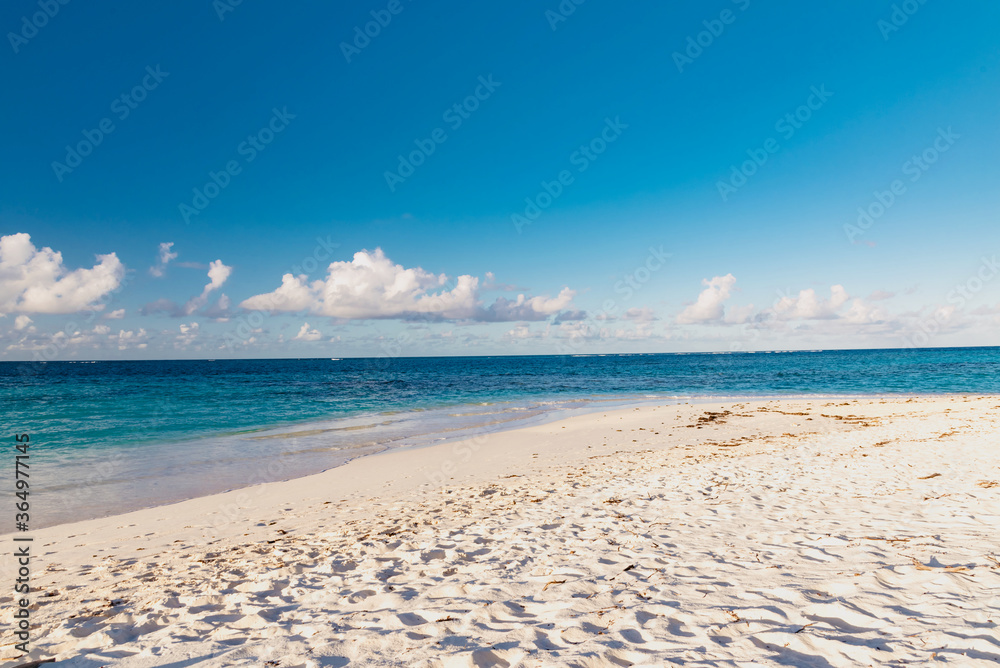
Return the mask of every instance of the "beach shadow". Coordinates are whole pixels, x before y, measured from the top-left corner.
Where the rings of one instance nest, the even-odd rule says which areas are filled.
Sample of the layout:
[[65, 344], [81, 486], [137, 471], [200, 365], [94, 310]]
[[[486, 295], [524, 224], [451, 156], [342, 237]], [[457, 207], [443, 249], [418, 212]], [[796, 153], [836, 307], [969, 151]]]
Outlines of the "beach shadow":
[[797, 668], [836, 668], [836, 666], [820, 656], [814, 655], [810, 655], [774, 645], [769, 644], [755, 638], [750, 638], [751, 642], [759, 648], [771, 652], [767, 659], [784, 666], [791, 666]]
[[348, 665], [350, 661], [348, 658], [340, 656], [318, 656], [313, 658], [318, 664], [320, 666], [334, 668], [341, 668]]
[[158, 668], [184, 668], [188, 666], [195, 665], [205, 660], [215, 657], [215, 654], [207, 654], [200, 657], [186, 659], [167, 664], [163, 664]]
[[[107, 665], [109, 661], [109, 657], [105, 656], [103, 658], [93, 657], [95, 658], [78, 656], [73, 658], [60, 661], [60, 665], [66, 665], [72, 668], [100, 668]], [[216, 657], [216, 653], [209, 653], [204, 655], [164, 664], [159, 664], [157, 668], [184, 668], [198, 664]]]
[[645, 644], [646, 641], [638, 630], [634, 629], [623, 629], [620, 633], [625, 640], [633, 644]]
[[985, 662], [988, 661], [996, 663], [1000, 663], [1000, 654], [986, 652], [965, 648], [943, 648], [935, 650], [938, 655], [951, 655], [956, 657], [960, 656]]
[[[948, 631], [947, 634], [948, 635], [966, 640], [982, 640], [997, 646], [1000, 647], [1000, 641], [995, 636], [979, 634], [967, 634], [955, 631]], [[992, 624], [988, 626], [980, 623], [979, 628], [993, 628]], [[966, 622], [971, 626], [976, 626], [976, 623]]]

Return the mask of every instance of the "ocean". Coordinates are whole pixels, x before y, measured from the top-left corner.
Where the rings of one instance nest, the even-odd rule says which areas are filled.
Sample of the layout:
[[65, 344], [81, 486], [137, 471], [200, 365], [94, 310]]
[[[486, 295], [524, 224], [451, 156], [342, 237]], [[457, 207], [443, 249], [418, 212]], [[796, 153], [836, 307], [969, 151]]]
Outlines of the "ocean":
[[[52, 362], [0, 362], [0, 395], [4, 408], [0, 423], [13, 451], [14, 434], [29, 433], [31, 441], [32, 526], [36, 528], [73, 520], [104, 516], [263, 482], [306, 475], [392, 448], [413, 447], [551, 420], [571, 414], [636, 403], [665, 403], [741, 397], [838, 396], [921, 394], [1000, 394], [1000, 348], [964, 348], [750, 353], [327, 359]], [[3, 460], [13, 480], [13, 454]]]

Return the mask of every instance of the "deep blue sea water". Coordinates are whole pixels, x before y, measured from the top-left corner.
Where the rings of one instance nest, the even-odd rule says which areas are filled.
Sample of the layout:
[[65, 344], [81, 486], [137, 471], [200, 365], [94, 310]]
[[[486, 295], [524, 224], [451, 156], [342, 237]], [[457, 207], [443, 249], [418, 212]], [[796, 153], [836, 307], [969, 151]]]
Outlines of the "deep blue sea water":
[[[0, 423], [4, 434], [30, 433], [32, 446], [33, 527], [109, 514], [274, 479], [286, 479], [330, 468], [357, 456], [523, 425], [575, 412], [640, 401], [668, 402], [711, 397], [924, 394], [1000, 394], [1000, 348], [966, 348], [711, 354], [638, 354], [562, 356], [180, 361], [0, 362], [0, 397], [4, 406]], [[12, 456], [3, 465], [12, 468]]]

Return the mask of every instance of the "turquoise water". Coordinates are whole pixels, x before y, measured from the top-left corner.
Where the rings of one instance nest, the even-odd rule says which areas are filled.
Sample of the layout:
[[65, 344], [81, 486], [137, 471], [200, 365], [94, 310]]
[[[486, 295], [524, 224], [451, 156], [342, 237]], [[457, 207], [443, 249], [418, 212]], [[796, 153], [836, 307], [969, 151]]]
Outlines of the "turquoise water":
[[678, 401], [693, 398], [749, 396], [914, 394], [1000, 394], [1000, 348], [964, 349], [837, 351], [766, 353], [349, 359], [0, 363], [3, 432], [31, 434], [34, 526], [109, 514], [269, 480], [286, 479], [339, 465], [350, 459], [396, 447], [418, 445], [507, 428], [604, 406], [640, 401]]

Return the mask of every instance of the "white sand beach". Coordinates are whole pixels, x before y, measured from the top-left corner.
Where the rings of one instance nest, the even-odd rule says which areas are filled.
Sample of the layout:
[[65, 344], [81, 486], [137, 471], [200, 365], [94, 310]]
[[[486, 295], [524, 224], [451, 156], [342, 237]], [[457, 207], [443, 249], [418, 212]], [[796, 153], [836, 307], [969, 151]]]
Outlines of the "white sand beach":
[[[465, 442], [371, 456], [323, 473], [97, 520], [34, 531], [32, 653], [24, 658], [14, 648], [12, 594], [4, 591], [2, 660], [14, 664], [54, 657], [58, 666], [279, 666], [283, 668], [330, 666], [802, 666], [997, 665], [1000, 660], [1000, 400], [996, 396], [939, 398], [767, 400], [634, 408], [587, 415]], [[2, 576], [12, 583], [17, 565], [5, 555]]]

